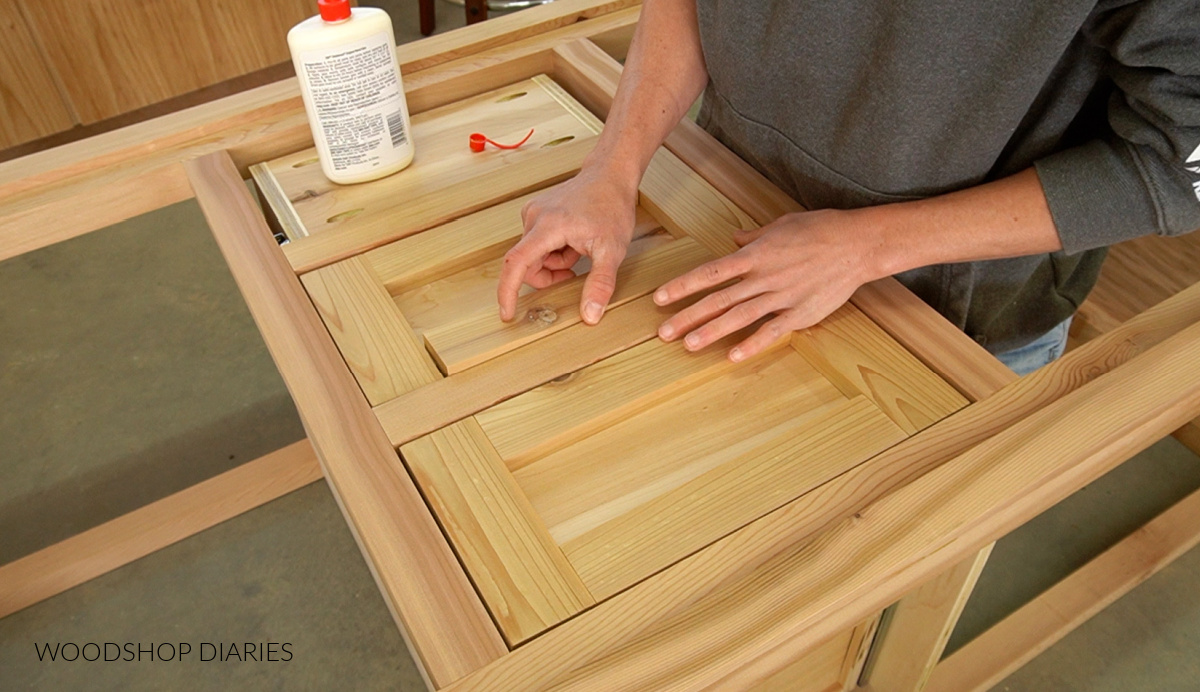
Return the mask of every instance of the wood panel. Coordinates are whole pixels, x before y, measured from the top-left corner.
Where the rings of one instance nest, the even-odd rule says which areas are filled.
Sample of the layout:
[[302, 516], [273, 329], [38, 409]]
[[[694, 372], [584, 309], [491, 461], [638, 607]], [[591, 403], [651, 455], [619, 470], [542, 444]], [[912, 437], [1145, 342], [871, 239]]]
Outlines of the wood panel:
[[563, 544], [563, 550], [593, 595], [599, 599], [606, 598], [827, 481], [901, 439], [905, 436], [874, 404], [858, 396], [792, 433], [773, 439], [599, 527]]
[[594, 600], [536, 516], [474, 418], [467, 418], [405, 445], [399, 449], [430, 502], [510, 645], [515, 645], [593, 604]]
[[71, 128], [75, 124], [72, 114], [62, 96], [41, 50], [21, 13], [17, 3], [9, 2], [0, 5], [0, 36], [5, 37], [0, 43], [0, 150]]
[[552, 380], [575, 371], [655, 337], [659, 326], [673, 311], [655, 305], [649, 295], [606, 313], [602, 331], [581, 323], [539, 341], [537, 349], [528, 348], [511, 351], [475, 367], [400, 396], [375, 408], [376, 415], [392, 443], [398, 446]]
[[726, 197], [697, 175], [684, 163], [668, 151], [660, 148], [654, 155], [643, 177], [639, 190], [639, 202], [662, 223], [663, 227], [678, 237], [690, 236], [719, 256], [735, 252], [739, 248], [733, 239], [733, 231], [757, 228], [758, 224]]
[[301, 440], [48, 547], [0, 567], [0, 619], [129, 563], [323, 478], [315, 454], [308, 440]]
[[[598, 415], [590, 422], [580, 414], [543, 409], [527, 430], [532, 436], [549, 431], [551, 439], [568, 443], [518, 468], [514, 474], [557, 541], [564, 544], [599, 528], [772, 441], [799, 435], [817, 419], [844, 404], [846, 399], [793, 351], [780, 347], [741, 367], [686, 352], [679, 344], [653, 341], [586, 369], [560, 387], [553, 382], [530, 394], [542, 395], [528, 403], [573, 403], [587, 398], [587, 408]], [[649, 373], [660, 369], [681, 376], [674, 382], [663, 381]], [[648, 381], [644, 384], [630, 384], [627, 380], [643, 374]]]
[[901, 348], [853, 306], [844, 305], [816, 326], [794, 333], [792, 345], [834, 383], [839, 384], [848, 393], [858, 393], [869, 398], [905, 432], [911, 435], [969, 403], [959, 393], [923, 366], [912, 354]]
[[503, 655], [507, 648], [412, 481], [404, 469], [292, 270], [288, 267], [230, 157], [222, 152], [186, 163], [198, 200], [221, 250], [299, 410], [329, 482], [403, 635], [432, 687], [439, 688]]
[[[684, 681], [694, 684], [750, 684], [737, 673], [752, 658], [773, 656], [778, 669], [843, 629], [854, 608], [874, 610], [900, 597], [907, 590], [969, 555], [972, 548], [959, 538], [938, 542], [941, 557], [922, 559], [922, 569], [890, 569], [869, 560], [885, 558], [905, 530], [925, 528], [929, 537], [950, 536], [929, 524], [944, 510], [916, 511], [921, 501], [944, 507], [959, 494], [954, 482], [925, 473], [940, 466], [972, 478], [975, 499], [987, 507], [1023, 505], [1008, 523], [993, 513], [975, 516], [989, 528], [974, 535], [978, 545], [1044, 508], [1128, 454], [1128, 447], [1112, 448], [1115, 429], [1105, 421], [1061, 410], [1083, 399], [1101, 409], [1107, 395], [1091, 388], [1070, 402], [1065, 398], [1200, 318], [1200, 288], [1175, 298], [977, 404], [968, 407], [846, 473], [837, 484], [826, 485], [558, 627], [553, 638], [540, 638], [449, 688], [455, 690], [574, 688], [586, 681], [605, 689], [640, 689]], [[1064, 473], [1034, 480], [1024, 491], [1011, 492], [991, 481], [972, 460], [944, 463], [1042, 408], [1039, 418], [999, 442], [1022, 446], [1021, 450], [994, 442], [988, 452], [1006, 460], [997, 470], [1041, 458], [1050, 474], [1065, 470], [1066, 458], [1040, 446], [1063, 435], [1060, 429], [1041, 430], [1040, 425], [1099, 426], [1109, 438], [1089, 441], [1091, 449], [1107, 449], [1105, 458], [1091, 457], [1072, 479]], [[1194, 375], [1188, 368], [1174, 369], [1191, 356], [1174, 352], [1178, 341], [1155, 356], [1156, 381], [1150, 383], [1146, 367], [1105, 382], [1104, 389], [1121, 399], [1120, 412], [1155, 421], [1137, 432], [1138, 445], [1147, 443], [1179, 413], [1178, 405], [1161, 402], [1158, 411], [1127, 406], [1135, 391], [1175, 385], [1179, 374]], [[854, 593], [818, 603], [803, 591], [817, 582], [819, 568], [838, 589], [850, 572], [866, 576]], [[880, 541], [867, 540], [848, 553], [869, 524]], [[894, 503], [886, 515], [878, 511], [880, 499], [887, 497]], [[772, 560], [791, 548], [797, 549], [794, 560]], [[651, 681], [618, 677], [621, 672], [654, 677]], [[754, 668], [754, 681], [768, 673]], [[808, 570], [792, 578], [791, 568]], [[841, 568], [821, 556], [839, 559]], [[1064, 406], [1045, 408], [1056, 400]], [[894, 500], [898, 488], [906, 495]]]
[[376, 405], [439, 379], [441, 375], [378, 278], [360, 258], [352, 258], [303, 275], [302, 282], [349, 368], [371, 404]]
[[943, 661], [934, 671], [926, 690], [930, 692], [970, 692], [990, 689], [1087, 620], [1188, 551], [1200, 544], [1200, 492], [1194, 492], [1012, 614]]
[[[448, 374], [457, 373], [514, 348], [524, 345], [581, 322], [579, 307], [585, 275], [518, 298], [516, 310], [517, 319], [509, 324], [501, 321], [494, 305], [458, 317], [453, 321], [424, 333], [426, 345], [438, 361], [441, 370]], [[627, 259], [618, 270], [616, 289], [606, 309], [612, 309], [648, 294], [671, 279], [715, 257], [703, 247], [688, 238], [666, 244]]]
[[81, 123], [92, 123], [269, 66], [289, 60], [285, 34], [295, 24], [314, 12], [308, 0], [285, 0], [237, 5], [215, 1], [158, 0], [135, 4], [102, 2], [98, 0], [17, 0], [31, 21]]

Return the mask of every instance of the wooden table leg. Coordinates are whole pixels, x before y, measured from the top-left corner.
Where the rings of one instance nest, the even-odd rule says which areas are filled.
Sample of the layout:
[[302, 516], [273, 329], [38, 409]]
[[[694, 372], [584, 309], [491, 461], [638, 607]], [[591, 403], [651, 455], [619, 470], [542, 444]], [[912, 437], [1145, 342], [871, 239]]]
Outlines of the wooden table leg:
[[466, 21], [467, 25], [486, 20], [488, 13], [487, 0], [465, 0]]
[[419, 19], [420, 33], [424, 36], [429, 36], [435, 31], [436, 21], [435, 0], [419, 0]]

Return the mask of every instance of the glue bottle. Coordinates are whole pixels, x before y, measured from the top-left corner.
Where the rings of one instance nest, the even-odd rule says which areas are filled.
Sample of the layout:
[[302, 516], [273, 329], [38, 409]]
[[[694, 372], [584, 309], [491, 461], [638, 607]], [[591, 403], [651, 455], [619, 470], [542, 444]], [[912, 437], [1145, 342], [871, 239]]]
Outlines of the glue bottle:
[[291, 29], [287, 38], [322, 170], [331, 181], [342, 184], [364, 182], [390, 175], [409, 165], [414, 156], [410, 120], [395, 52], [395, 42], [391, 19], [384, 10], [368, 7], [350, 7], [349, 0], [318, 0], [319, 15], [305, 20]]

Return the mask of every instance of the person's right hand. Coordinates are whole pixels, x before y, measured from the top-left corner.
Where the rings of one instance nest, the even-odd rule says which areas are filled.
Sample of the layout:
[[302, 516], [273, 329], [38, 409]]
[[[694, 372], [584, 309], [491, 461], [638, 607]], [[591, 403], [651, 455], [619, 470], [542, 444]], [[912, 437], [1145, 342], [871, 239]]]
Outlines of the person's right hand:
[[572, 268], [583, 255], [591, 258], [592, 266], [584, 283], [579, 312], [585, 322], [594, 325], [599, 321], [614, 291], [618, 267], [624, 258], [633, 233], [637, 193], [636, 184], [623, 183], [619, 176], [607, 175], [602, 170], [585, 168], [579, 175], [533, 199], [522, 209], [524, 236], [505, 256], [499, 279], [498, 296], [501, 317], [505, 322], [514, 319], [519, 289], [523, 282], [539, 289], [575, 276]]

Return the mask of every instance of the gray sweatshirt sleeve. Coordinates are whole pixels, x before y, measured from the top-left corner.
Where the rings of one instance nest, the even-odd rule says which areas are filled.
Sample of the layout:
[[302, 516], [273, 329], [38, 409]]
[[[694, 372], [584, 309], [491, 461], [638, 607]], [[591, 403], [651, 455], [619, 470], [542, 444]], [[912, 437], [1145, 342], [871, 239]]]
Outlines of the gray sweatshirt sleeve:
[[1128, 0], [1104, 4], [1116, 6], [1099, 9], [1085, 35], [1111, 57], [1109, 74], [1116, 88], [1107, 107], [1111, 135], [1048, 156], [1035, 164], [1065, 251], [1074, 253], [1149, 234], [1180, 235], [1200, 228], [1200, 9], [1194, 0]]

